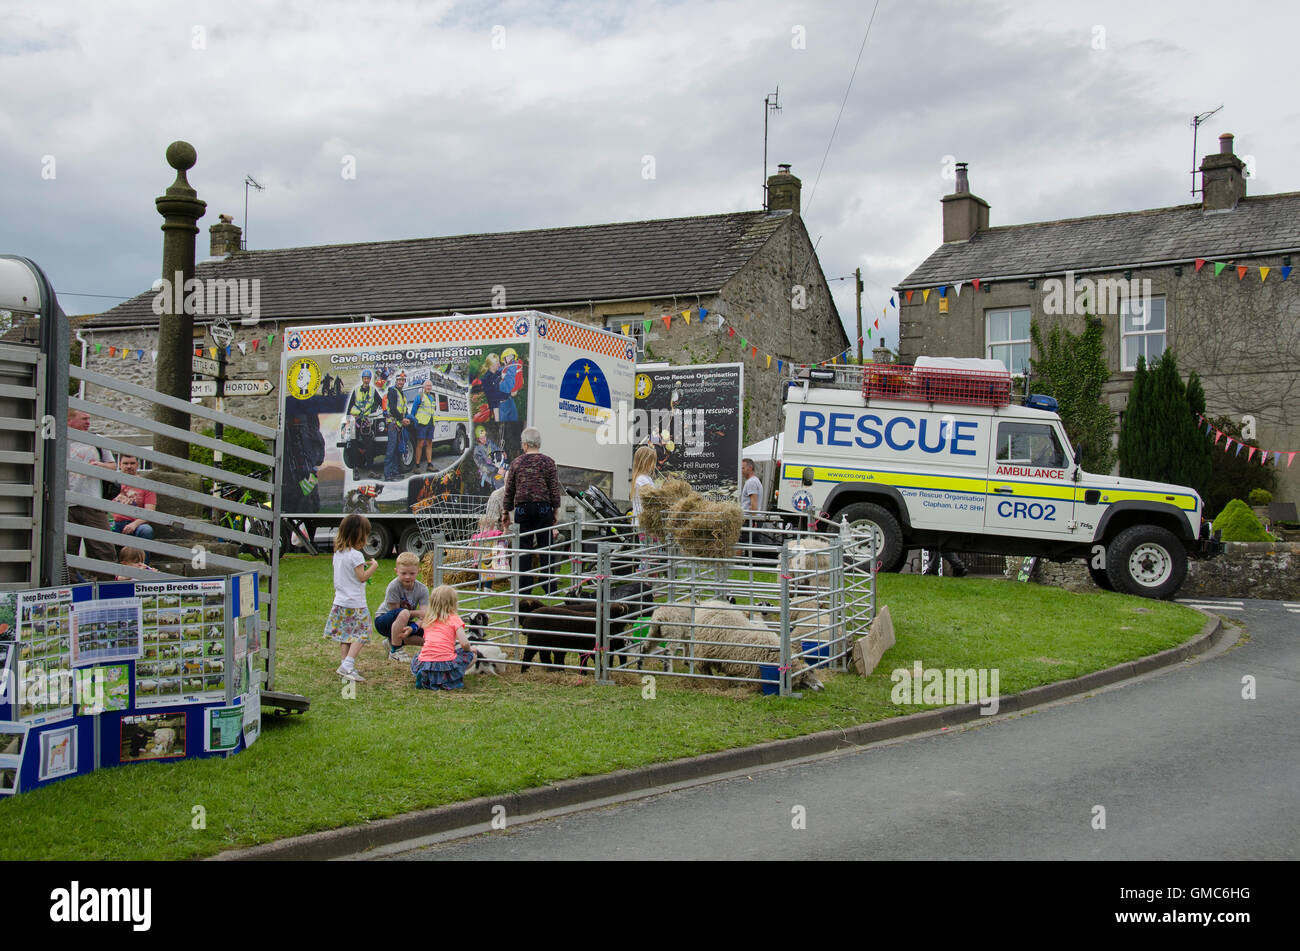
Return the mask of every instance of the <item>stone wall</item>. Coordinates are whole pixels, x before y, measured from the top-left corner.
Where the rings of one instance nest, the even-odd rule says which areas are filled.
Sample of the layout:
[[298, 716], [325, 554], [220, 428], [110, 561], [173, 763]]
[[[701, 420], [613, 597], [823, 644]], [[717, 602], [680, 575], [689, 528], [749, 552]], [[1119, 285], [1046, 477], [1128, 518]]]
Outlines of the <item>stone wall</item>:
[[[1252, 598], [1300, 601], [1300, 543], [1277, 542], [1273, 543], [1227, 543], [1225, 552], [1216, 558], [1190, 561], [1187, 579], [1178, 593], [1179, 598]], [[1061, 564], [1040, 560], [1032, 579], [1036, 582], [1073, 591], [1097, 591], [1081, 558]], [[1022, 558], [1007, 558], [1006, 577], [1015, 578], [1022, 564]]]
[[[1271, 254], [1232, 262], [1252, 268], [1244, 281], [1229, 269], [1215, 279], [1210, 263], [1198, 273], [1192, 264], [1132, 269], [1133, 280], [1151, 280], [1151, 296], [1166, 299], [1166, 348], [1175, 350], [1183, 376], [1196, 369], [1206, 390], [1208, 416], [1255, 416], [1259, 445], [1277, 450], [1300, 450], [1300, 422], [1288, 410], [1300, 397], [1300, 296], [1290, 282], [1259, 281], [1258, 266], [1279, 268], [1283, 257]], [[950, 289], [946, 298], [950, 313], [940, 314], [937, 291], [924, 302], [918, 289], [909, 303], [900, 297], [900, 359], [909, 364], [918, 356], [985, 357], [985, 313], [1002, 308], [1027, 308], [1046, 336], [1054, 325], [1081, 333], [1085, 319], [1078, 315], [1047, 315], [1048, 282], [1040, 276], [1031, 288], [1029, 279], [984, 282], [977, 292], [968, 282], [957, 296]], [[1122, 371], [1119, 316], [1105, 313], [1107, 360], [1113, 372], [1106, 388], [1107, 401], [1116, 412], [1124, 410], [1134, 373]], [[1300, 466], [1285, 467], [1285, 455], [1279, 474], [1277, 500], [1300, 501]], [[1077, 278], [1124, 280], [1125, 271], [1075, 276]]]

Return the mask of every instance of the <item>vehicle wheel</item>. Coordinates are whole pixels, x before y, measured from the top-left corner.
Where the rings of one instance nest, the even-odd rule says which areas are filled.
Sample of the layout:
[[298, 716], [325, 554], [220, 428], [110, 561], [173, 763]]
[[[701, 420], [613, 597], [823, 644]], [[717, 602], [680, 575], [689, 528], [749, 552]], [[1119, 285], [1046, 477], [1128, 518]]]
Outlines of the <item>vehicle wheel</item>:
[[1114, 591], [1115, 589], [1105, 568], [1096, 568], [1092, 566], [1091, 561], [1088, 562], [1088, 571], [1092, 579], [1097, 586], [1103, 590], [1108, 591]]
[[356, 449], [356, 443], [353, 441], [348, 443], [344, 446], [343, 459], [345, 466], [354, 470], [360, 468], [362, 461], [360, 454]]
[[458, 426], [454, 441], [455, 451], [456, 455], [462, 455], [469, 446], [469, 438], [464, 428]]
[[398, 551], [411, 553], [422, 559], [425, 553], [432, 550], [432, 544], [424, 539], [417, 524], [410, 524], [401, 531], [398, 541]]
[[1158, 526], [1137, 525], [1120, 532], [1106, 547], [1107, 573], [1115, 591], [1151, 598], [1164, 599], [1171, 598], [1181, 586], [1186, 576], [1188, 564], [1184, 546], [1172, 532]]
[[398, 459], [400, 466], [403, 471], [408, 471], [413, 467], [415, 458], [415, 449], [414, 440], [408, 435], [402, 441], [399, 446]]
[[387, 525], [379, 521], [371, 521], [371, 530], [363, 549], [363, 553], [369, 558], [385, 559], [389, 557], [393, 544], [392, 532]]
[[873, 503], [855, 503], [837, 512], [831, 521], [837, 524], [841, 518], [846, 519], [855, 536], [860, 537], [862, 542], [846, 553], [846, 557], [852, 557], [855, 562], [865, 562], [870, 558], [871, 546], [868, 533], [875, 534], [876, 561], [881, 571], [896, 572], [902, 567], [907, 555], [901, 528], [895, 516], [886, 509]]

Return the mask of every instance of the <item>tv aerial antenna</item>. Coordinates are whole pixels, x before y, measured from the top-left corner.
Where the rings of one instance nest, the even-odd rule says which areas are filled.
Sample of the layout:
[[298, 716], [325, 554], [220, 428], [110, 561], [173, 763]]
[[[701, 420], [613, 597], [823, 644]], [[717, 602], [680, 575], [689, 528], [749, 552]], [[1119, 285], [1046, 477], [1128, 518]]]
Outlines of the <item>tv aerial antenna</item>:
[[1197, 135], [1199, 126], [1222, 109], [1223, 103], [1217, 109], [1202, 113], [1193, 117], [1190, 124], [1193, 129], [1193, 142], [1192, 183], [1191, 195], [1196, 195], [1198, 191], [1196, 187], [1197, 161]]
[[248, 195], [250, 186], [260, 192], [265, 190], [265, 186], [256, 181], [250, 174], [246, 174], [244, 182], [245, 188], [245, 210], [243, 236], [243, 250], [248, 250]]
[[768, 121], [770, 113], [782, 111], [779, 102], [779, 85], [775, 92], [765, 96], [764, 123], [763, 164], [763, 210], [768, 211], [767, 159], [768, 155]]

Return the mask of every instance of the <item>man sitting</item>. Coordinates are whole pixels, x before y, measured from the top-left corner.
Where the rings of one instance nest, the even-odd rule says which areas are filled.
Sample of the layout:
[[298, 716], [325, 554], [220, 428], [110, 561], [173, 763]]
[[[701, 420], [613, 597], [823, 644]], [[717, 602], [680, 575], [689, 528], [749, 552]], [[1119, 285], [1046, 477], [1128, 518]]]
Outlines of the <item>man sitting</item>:
[[[133, 518], [127, 515], [112, 513], [112, 531], [148, 540], [154, 539], [154, 526], [139, 518]], [[152, 491], [123, 484], [120, 493], [113, 499], [116, 503], [154, 511], [157, 507], [157, 496]], [[118, 461], [118, 470], [125, 475], [133, 476], [137, 475], [139, 464], [137, 458], [129, 455], [121, 455]]]

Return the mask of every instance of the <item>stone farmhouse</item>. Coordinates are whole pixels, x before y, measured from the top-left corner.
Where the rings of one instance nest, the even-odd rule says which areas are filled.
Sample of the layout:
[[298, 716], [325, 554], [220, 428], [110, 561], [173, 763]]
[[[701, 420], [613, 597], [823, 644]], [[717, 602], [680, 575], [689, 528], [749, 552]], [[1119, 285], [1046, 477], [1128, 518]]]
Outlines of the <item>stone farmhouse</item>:
[[[744, 363], [749, 437], [760, 438], [779, 428], [781, 405], [778, 364], [818, 362], [847, 349], [849, 342], [800, 213], [801, 182], [785, 166], [769, 179], [769, 209], [668, 219], [536, 230], [258, 251], [240, 251], [240, 229], [225, 216], [210, 228], [210, 258], [196, 265], [196, 279], [222, 288], [235, 334], [227, 371], [232, 380], [277, 380], [284, 333], [293, 326], [348, 321], [405, 319], [506, 310], [535, 309], [636, 336], [640, 362]], [[86, 346], [86, 366], [152, 386], [159, 316], [152, 309], [158, 291], [151, 290], [73, 327]], [[277, 421], [281, 393], [226, 398], [227, 411], [261, 422]], [[196, 315], [195, 347], [208, 351], [210, 316]], [[257, 324], [241, 322], [239, 304], [252, 304], [250, 287], [256, 287]], [[690, 309], [693, 319], [662, 320]]]
[[1291, 279], [1292, 260], [1300, 255], [1300, 192], [1247, 197], [1245, 164], [1233, 151], [1233, 136], [1224, 134], [1218, 151], [1201, 161], [1201, 201], [1197, 204], [1030, 224], [990, 227], [990, 204], [971, 193], [965, 163], [958, 166], [955, 193], [942, 197], [943, 244], [895, 288], [900, 309], [900, 359], [910, 363], [919, 355], [999, 358], [1015, 372], [1024, 372], [1030, 358], [1030, 321], [1038, 321], [1045, 337], [1054, 325], [1081, 332], [1087, 312], [1105, 321], [1108, 359], [1113, 372], [1105, 392], [1111, 407], [1122, 414], [1139, 354], [1150, 361], [1173, 348], [1184, 376], [1194, 369], [1205, 383], [1208, 416], [1254, 417], [1259, 445], [1279, 452], [1279, 499], [1300, 500], [1300, 459], [1288, 467], [1289, 451], [1300, 450], [1300, 420], [1292, 409], [1300, 399], [1300, 274]]

